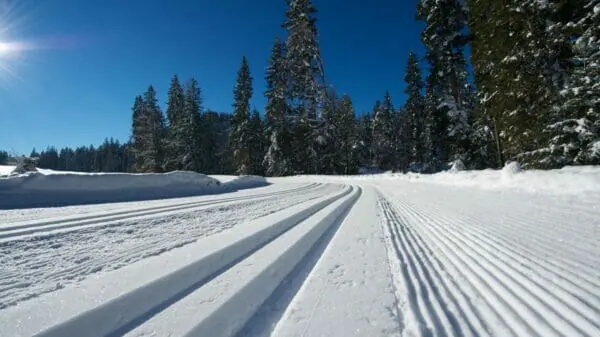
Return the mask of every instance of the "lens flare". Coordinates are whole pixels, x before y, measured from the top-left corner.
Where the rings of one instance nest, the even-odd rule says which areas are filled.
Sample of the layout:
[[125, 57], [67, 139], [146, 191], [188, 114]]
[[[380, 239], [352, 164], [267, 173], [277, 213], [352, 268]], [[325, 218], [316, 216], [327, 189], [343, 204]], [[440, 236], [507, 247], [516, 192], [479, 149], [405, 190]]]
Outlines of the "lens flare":
[[17, 6], [18, 1], [0, 0], [0, 85], [5, 86], [9, 85], [15, 80], [23, 80], [18, 74], [18, 70], [25, 62], [29, 51], [37, 49], [34, 44], [23, 41], [17, 37], [28, 19], [27, 11], [25, 7], [21, 6]]

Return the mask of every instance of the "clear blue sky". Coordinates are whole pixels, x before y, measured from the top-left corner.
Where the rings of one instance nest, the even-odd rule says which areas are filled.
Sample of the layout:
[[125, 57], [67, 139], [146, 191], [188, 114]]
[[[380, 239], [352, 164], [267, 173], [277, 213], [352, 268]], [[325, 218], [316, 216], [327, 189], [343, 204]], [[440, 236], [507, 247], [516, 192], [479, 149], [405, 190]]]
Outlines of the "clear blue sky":
[[[281, 27], [286, 6], [284, 0], [112, 0], [96, 1], [74, 0], [0, 0], [0, 41], [21, 41], [37, 47], [10, 58], [0, 59], [0, 148], [27, 154], [33, 147], [40, 150], [51, 144], [58, 147], [98, 144], [106, 137], [114, 137], [124, 142], [129, 136], [131, 121], [131, 106], [136, 95], [142, 93], [150, 83], [157, 87], [163, 107], [170, 78], [177, 73], [183, 81], [194, 75], [203, 89], [204, 107], [219, 111], [231, 111], [233, 85], [242, 55], [248, 56], [254, 80], [255, 96], [252, 102], [261, 112], [264, 106], [264, 72], [275, 35], [284, 35]], [[396, 106], [403, 102], [403, 77], [407, 54], [411, 49], [421, 53], [420, 24], [414, 21], [416, 0], [314, 0], [318, 10], [320, 41], [328, 82], [334, 85], [338, 93], [349, 93], [353, 99], [358, 112], [370, 109], [386, 90], [390, 90]], [[11, 76], [1, 69], [10, 67], [16, 76]]]

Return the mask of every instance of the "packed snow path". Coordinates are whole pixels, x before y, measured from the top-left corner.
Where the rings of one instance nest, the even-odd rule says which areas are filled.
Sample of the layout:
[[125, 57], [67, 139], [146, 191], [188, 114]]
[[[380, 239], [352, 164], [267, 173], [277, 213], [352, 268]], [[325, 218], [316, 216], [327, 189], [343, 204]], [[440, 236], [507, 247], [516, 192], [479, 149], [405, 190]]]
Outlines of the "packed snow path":
[[308, 177], [275, 180], [272, 186], [219, 196], [134, 203], [0, 213], [0, 336], [333, 336], [600, 336], [600, 193], [565, 195], [520, 191], [516, 189], [491, 190], [400, 180]]

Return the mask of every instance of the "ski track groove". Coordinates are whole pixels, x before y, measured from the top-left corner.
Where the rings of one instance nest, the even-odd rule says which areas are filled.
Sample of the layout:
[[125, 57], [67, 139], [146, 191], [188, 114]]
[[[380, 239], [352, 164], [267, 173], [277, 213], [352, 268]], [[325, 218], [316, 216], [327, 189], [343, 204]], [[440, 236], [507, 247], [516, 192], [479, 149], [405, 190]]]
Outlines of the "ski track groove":
[[[533, 251], [514, 244], [510, 244], [510, 238], [506, 238], [503, 233], [498, 231], [495, 226], [491, 226], [483, 230], [476, 226], [472, 226], [470, 234], [478, 239], [497, 246], [504, 248], [503, 251], [512, 261], [522, 265], [525, 270], [529, 269], [523, 261], [523, 259], [535, 266], [551, 275], [551, 277], [545, 274], [538, 274], [535, 276], [540, 276], [546, 279], [551, 284], [557, 283], [557, 279], [562, 279], [567, 285], [563, 287], [556, 287], [553, 291], [560, 291], [565, 292], [576, 298], [579, 303], [584, 305], [593, 311], [600, 311], [600, 299], [593, 292], [595, 285], [588, 281], [594, 276], [589, 276], [584, 272], [575, 273], [552, 261], [547, 259], [542, 260], [536, 259], [532, 259], [532, 256], [540, 255]], [[478, 217], [464, 216], [465, 219], [477, 223], [485, 223], [485, 220]], [[436, 215], [445, 213], [436, 205], [431, 205]], [[586, 285], [575, 283], [571, 278], [562, 276], [566, 274], [575, 279], [578, 279]], [[553, 266], [555, 270], [548, 266], [546, 264]], [[514, 256], [518, 254], [521, 258]], [[553, 256], [557, 255], [554, 252]]]
[[[401, 206], [404, 212], [411, 213], [420, 219], [419, 223], [427, 226], [427, 232], [438, 233], [437, 239], [446, 244], [451, 243], [456, 249], [464, 254], [496, 283], [503, 290], [504, 296], [508, 296], [514, 302], [519, 303], [530, 310], [522, 311], [518, 314], [528, 317], [527, 321], [537, 320], [536, 329], [546, 329], [537, 332], [540, 336], [559, 335], [566, 335], [573, 336], [586, 334], [590, 336], [598, 332], [597, 327], [588, 317], [594, 313], [584, 313], [579, 310], [574, 310], [572, 305], [567, 305], [568, 310], [565, 315], [558, 312], [554, 306], [560, 306], [566, 303], [549, 291], [543, 291], [535, 287], [540, 284], [523, 274], [521, 270], [514, 269], [514, 264], [507, 264], [502, 254], [509, 255], [510, 250], [498, 250], [500, 253], [493, 253], [486, 245], [479, 242], [480, 237], [469, 236], [468, 240], [453, 233], [457, 232], [457, 220], [440, 215], [435, 212], [426, 213], [403, 201], [395, 200], [397, 205]], [[452, 230], [448, 229], [445, 223], [452, 224]], [[479, 262], [485, 260], [485, 266]], [[475, 226], [471, 226], [466, 230], [470, 230]], [[551, 303], [547, 303], [548, 299]]]
[[[65, 232], [34, 238], [28, 238], [0, 243], [0, 263], [5, 265], [16, 256], [30, 254], [23, 264], [15, 263], [10, 269], [16, 270], [5, 277], [9, 280], [0, 289], [0, 310], [19, 303], [59, 289], [70, 283], [80, 281], [92, 274], [102, 271], [112, 271], [147, 257], [156, 255], [195, 242], [198, 238], [209, 236], [232, 227], [238, 222], [235, 215], [232, 221], [205, 228], [194, 236], [170, 242], [154, 236], [153, 228], [164, 225], [171, 218], [155, 217], [138, 223], [125, 220], [107, 225], [89, 226], [76, 231]], [[121, 227], [125, 227], [125, 234], [132, 230], [136, 240], [131, 247], [121, 245], [120, 254], [111, 254], [108, 247], [96, 247], [103, 251], [92, 254], [85, 244], [75, 244], [74, 249], [80, 250], [82, 254], [71, 254], [61, 261], [59, 256], [47, 256], [48, 251], [43, 248], [58, 242], [62, 245], [62, 241], [76, 236], [85, 238], [100, 234], [116, 235], [122, 232]], [[339, 190], [333, 184], [321, 194], [321, 188], [314, 189], [297, 197], [295, 190], [283, 196], [279, 195], [264, 199], [239, 201], [234, 207], [251, 208], [255, 204], [266, 203], [272, 206], [262, 210], [258, 208], [250, 218], [246, 216], [239, 220], [247, 220], [279, 211], [289, 206], [285, 202], [290, 196], [296, 201], [308, 201]], [[219, 203], [201, 211], [186, 213], [187, 219], [194, 219], [195, 214], [204, 214], [205, 219], [212, 212], [218, 211]], [[59, 269], [54, 264], [56, 259], [61, 263]], [[39, 254], [41, 260], [31, 257]], [[178, 238], [181, 234], [168, 234]], [[142, 223], [145, 231], [138, 228]], [[187, 229], [181, 228], [182, 234]], [[139, 229], [141, 234], [136, 233]]]
[[[491, 237], [474, 229], [472, 236], [478, 240], [472, 240], [475, 244], [492, 256], [506, 264], [510, 264], [515, 272], [513, 275], [518, 275], [523, 281], [531, 283], [527, 286], [535, 295], [539, 299], [543, 296], [547, 296], [549, 300], [553, 302], [550, 307], [556, 314], [561, 315], [554, 309], [565, 306], [570, 310], [566, 312], [573, 322], [572, 326], [577, 329], [579, 325], [587, 326], [592, 331], [592, 326], [596, 329], [600, 329], [600, 323], [594, 320], [597, 316], [598, 308], [593, 308], [587, 301], [582, 300], [581, 296], [588, 297], [596, 297], [591, 293], [587, 293], [583, 295], [578, 295], [562, 287], [556, 285], [555, 279], [550, 278], [546, 275], [536, 274], [547, 280], [549, 284], [542, 283], [526, 275], [528, 268], [513, 252], [514, 248], [507, 247], [502, 242]], [[503, 247], [502, 251], [503, 255], [496, 253], [488, 247], [495, 247]], [[527, 258], [527, 255], [521, 254], [522, 257]], [[479, 240], [485, 244], [482, 244], [476, 241]], [[585, 321], [579, 319], [584, 317]], [[561, 270], [561, 273], [565, 272]], [[543, 266], [538, 267], [543, 268]]]
[[[431, 235], [431, 242], [434, 242], [448, 252], [447, 256], [454, 266], [459, 274], [469, 273], [472, 277], [467, 277], [466, 280], [470, 280], [471, 284], [481, 298], [487, 300], [486, 294], [492, 295], [496, 298], [495, 305], [488, 301], [489, 308], [494, 312], [494, 316], [498, 317], [506, 329], [511, 331], [510, 335], [529, 336], [534, 332], [528, 324], [501, 295], [498, 294], [498, 289], [492, 286], [489, 277], [486, 277], [479, 266], [465, 256], [460, 247], [452, 246], [435, 232], [429, 230], [425, 232]], [[396, 205], [399, 205], [401, 213], [411, 214], [412, 218], [415, 222], [415, 226], [427, 226], [428, 220], [420, 217], [420, 214], [414, 213], [403, 204], [394, 199]], [[521, 324], [510, 324], [507, 322], [521, 322]], [[458, 266], [456, 260], [460, 262], [461, 266]], [[497, 306], [504, 310], [498, 310]]]
[[[494, 315], [488, 317], [488, 320], [494, 321], [499, 320], [501, 321], [503, 326], [507, 327], [510, 332], [511, 330], [511, 335], [515, 335], [514, 331], [506, 321], [502, 315], [497, 311], [495, 307], [494, 308], [486, 297], [480, 297], [481, 300], [485, 302], [488, 308], [492, 311]], [[456, 257], [453, 259], [449, 257], [449, 263], [453, 266], [459, 271], [460, 268], [454, 259], [458, 258]], [[472, 278], [467, 278], [465, 277], [462, 281], [465, 283], [467, 283], [473, 287], [476, 287], [476, 285], [473, 285]], [[431, 241], [438, 245], [437, 237]], [[451, 249], [450, 255], [455, 254]], [[414, 220], [409, 217], [406, 219]], [[463, 261], [460, 262], [464, 265]], [[486, 324], [483, 321], [482, 324]], [[475, 315], [477, 314], [472, 314]]]
[[[303, 195], [299, 197], [294, 195], [294, 200], [284, 200], [279, 210], [287, 208], [290, 204], [294, 204], [298, 203], [298, 199], [305, 199], [309, 200], [318, 199], [324, 199], [318, 203], [308, 205], [304, 208], [299, 209], [295, 215], [291, 217], [289, 221], [299, 221], [289, 225], [284, 225], [285, 222], [274, 225], [280, 228], [290, 227], [270, 238], [268, 236], [254, 239], [250, 237], [244, 238], [245, 246], [250, 247], [248, 252], [236, 258], [230, 263], [222, 266], [210, 267], [208, 268], [217, 268], [216, 272], [212, 274], [206, 279], [198, 282], [206, 282], [182, 290], [184, 296], [189, 295], [192, 290], [202, 286], [227, 270], [234, 268], [248, 257], [260, 251], [268, 244], [277, 240], [289, 230], [296, 227], [300, 223], [311, 219], [323, 209], [341, 200], [346, 200], [331, 212], [328, 216], [342, 212], [334, 218], [325, 218], [318, 223], [310, 232], [312, 233], [318, 227], [323, 228], [324, 232], [316, 238], [315, 242], [310, 244], [310, 247], [317, 246], [323, 244], [322, 249], [315, 258], [314, 263], [318, 261], [328, 245], [347, 215], [354, 206], [359, 198], [362, 190], [360, 187], [350, 186], [341, 187], [338, 185], [332, 185], [328, 193], [311, 196]], [[48, 330], [41, 331], [41, 335], [50, 335], [54, 336], [57, 333], [69, 331], [70, 327], [75, 327], [74, 331], [78, 331], [77, 325], [81, 326], [80, 322], [87, 322], [91, 316], [85, 317], [85, 313], [80, 317], [79, 315], [62, 323], [71, 324], [63, 331], [60, 324]], [[120, 335], [126, 331], [128, 331], [133, 327], [137, 327], [142, 325], [153, 315], [149, 314], [145, 314], [136, 318], [131, 322], [126, 324], [109, 333], [110, 336], [116, 335]], [[157, 310], [156, 313], [169, 309], [170, 306], [178, 302], [182, 298], [174, 298], [171, 302], [171, 297], [156, 308], [152, 307], [150, 312], [155, 312], [152, 310]], [[153, 283], [162, 282], [168, 278], [177, 274], [181, 274], [182, 270], [180, 269], [160, 278], [160, 280], [153, 281]], [[138, 295], [139, 291], [143, 291], [143, 288], [138, 288], [115, 299], [119, 300], [124, 296], [130, 295], [134, 297]], [[292, 273], [299, 268], [303, 268], [302, 264], [306, 257], [300, 257], [299, 264], [293, 267]], [[299, 281], [301, 286], [306, 280], [309, 274], [307, 272]], [[127, 303], [115, 302], [117, 307], [123, 306], [128, 307]], [[307, 236], [306, 235], [296, 239], [300, 242], [304, 242]], [[218, 254], [213, 254], [218, 260], [222, 259], [220, 250]], [[307, 256], [315, 254], [309, 248], [305, 255]], [[264, 277], [265, 272], [273, 273], [267, 269], [259, 275]], [[234, 247], [228, 245], [223, 250]], [[291, 220], [297, 218], [300, 216], [302, 220]], [[250, 283], [255, 279], [243, 281]], [[248, 296], [241, 293], [240, 297]], [[339, 208], [345, 204], [344, 208]], [[273, 210], [271, 213], [278, 212]], [[120, 316], [119, 320], [124, 319]], [[114, 323], [107, 322], [109, 325]], [[103, 317], [101, 313], [99, 317]], [[96, 331], [95, 335], [99, 335]], [[261, 240], [268, 240], [264, 242]]]
[[[441, 222], [431, 221], [429, 223], [438, 225], [436, 229], [442, 229], [442, 234], [446, 240], [450, 241], [457, 247], [461, 247], [461, 250], [467, 255], [488, 275], [491, 280], [504, 290], [504, 296], [509, 297], [511, 302], [522, 304], [515, 309], [519, 309], [519, 314], [527, 317], [527, 321], [532, 321], [536, 322], [535, 327], [541, 330], [537, 333], [543, 336], [560, 335], [556, 327], [546, 318], [550, 311], [541, 312], [537, 311], [531, 304], [531, 294], [515, 285], [514, 279], [507, 273], [501, 269], [496, 267], [493, 261], [484, 256], [479, 251], [473, 250], [467, 242], [459, 237], [450, 233], [452, 232], [441, 226]], [[522, 300], [523, 297], [528, 297], [529, 301]], [[487, 262], [485, 266], [480, 260], [484, 260]], [[523, 310], [522, 306], [527, 308], [529, 310]], [[468, 252], [465, 248], [466, 247], [470, 248]], [[510, 268], [510, 265], [505, 267]], [[542, 308], [547, 308], [542, 305]]]
[[450, 324], [448, 311], [440, 312], [443, 311], [439, 293], [433, 290], [431, 278], [425, 272], [421, 262], [417, 257], [413, 247], [399, 230], [401, 222], [396, 213], [391, 210], [389, 206], [383, 203], [383, 210], [388, 226], [391, 231], [395, 241], [398, 245], [401, 251], [402, 259], [407, 266], [408, 273], [408, 281], [412, 284], [409, 288], [416, 288], [414, 292], [410, 292], [411, 296], [418, 294], [417, 301], [415, 309], [421, 311], [421, 315], [434, 331], [427, 333], [433, 336], [448, 336], [453, 330], [447, 328]]
[[[452, 191], [420, 198], [411, 198], [411, 192], [375, 187], [378, 223], [384, 234], [388, 262], [396, 297], [396, 308], [391, 308], [398, 320], [402, 336], [434, 337], [533, 336], [543, 337], [564, 336], [600, 337], [600, 258], [591, 254], [596, 248], [594, 220], [595, 212], [569, 204], [587, 226], [572, 229], [564, 225], [567, 216], [543, 206], [543, 199], [536, 199], [524, 206], [501, 195], [498, 199], [475, 198], [466, 209], [445, 201]], [[250, 219], [281, 211], [293, 204], [328, 196], [332, 198], [322, 209], [359, 190], [355, 200], [323, 232], [291, 270], [266, 298], [256, 300], [256, 308], [241, 324], [241, 330], [231, 333], [237, 336], [253, 323], [278, 322], [299, 293], [291, 290], [290, 279], [300, 290], [352, 209], [363, 195], [361, 187], [347, 185], [336, 190], [340, 185], [309, 183], [299, 187], [262, 194], [117, 211], [102, 215], [86, 215], [70, 219], [58, 219], [30, 224], [0, 227], [0, 239], [8, 237], [10, 241], [0, 241], [0, 265], [5, 263], [13, 252], [12, 245], [25, 244], [14, 257], [13, 269], [0, 274], [0, 310], [65, 286], [61, 284], [74, 279], [78, 281], [101, 270], [116, 270], [130, 263], [180, 247], [234, 226], [239, 221], [227, 218], [217, 226], [208, 226], [201, 235], [175, 242], [158, 238], [151, 229], [138, 233], [139, 228], [126, 228], [140, 216], [150, 216], [142, 222], [145, 226], [154, 227], [168, 222], [160, 212], [178, 211], [185, 214], [181, 221], [189, 221], [200, 213], [206, 218], [214, 212], [223, 218], [223, 211], [236, 212], [235, 208], [254, 209]], [[53, 262], [49, 259], [40, 261], [22, 258], [49, 245], [62, 247], [60, 238], [92, 235], [130, 234], [129, 229], [143, 242], [121, 250], [118, 254], [86, 254], [85, 240], [74, 247], [82, 251], [69, 267], [48, 271], [46, 267]], [[263, 249], [264, 245], [256, 245], [252, 250], [215, 272], [215, 277], [240, 265], [243, 260]], [[326, 289], [320, 291], [300, 336], [306, 336]], [[509, 214], [498, 213], [491, 201], [502, 201], [505, 208], [511, 210]], [[259, 312], [278, 305], [282, 311], [260, 318]], [[35, 280], [44, 280], [44, 287], [26, 291]], [[142, 326], [150, 317], [138, 317], [131, 325]], [[68, 232], [47, 233], [55, 227], [67, 226]], [[157, 312], [170, 309], [180, 298], [168, 303]], [[557, 254], [552, 248], [565, 247], [565, 254]], [[348, 187], [349, 191], [336, 198], [331, 196]], [[285, 231], [270, 239], [265, 245], [278, 240]], [[260, 203], [269, 205], [258, 210], [252, 205]], [[248, 277], [246, 286], [261, 278]], [[196, 289], [213, 280], [209, 277], [206, 282], [198, 285]], [[244, 295], [236, 294], [234, 299], [239, 301]], [[312, 218], [319, 210], [299, 222]], [[21, 273], [25, 271], [31, 272], [26, 278]], [[166, 239], [176, 235], [166, 232]], [[194, 327], [188, 334], [198, 333]]]
[[88, 215], [74, 218], [58, 219], [27, 224], [8, 226], [0, 226], [0, 243], [9, 240], [46, 231], [61, 230], [67, 229], [70, 231], [88, 227], [102, 225], [103, 223], [115, 221], [125, 221], [136, 217], [154, 215], [159, 215], [163, 212], [175, 211], [180, 212], [191, 211], [195, 208], [222, 204], [233, 202], [242, 202], [248, 200], [265, 199], [278, 197], [313, 189], [314, 190], [319, 188], [320, 184], [311, 184], [294, 189], [261, 194], [204, 201], [187, 202], [179, 204], [152, 207], [137, 209], [116, 211], [116, 212], [93, 215]]
[[[464, 336], [480, 336], [483, 331], [489, 333], [489, 328], [481, 315], [457, 284], [455, 279], [447, 275], [443, 275], [440, 273], [445, 272], [443, 263], [436, 257], [433, 251], [421, 237], [405, 224], [410, 223], [410, 218], [403, 214], [397, 212], [393, 210], [390, 211], [394, 213], [398, 220], [396, 224], [407, 238], [407, 242], [412, 246], [413, 251], [422, 253], [417, 255], [425, 271], [429, 274], [428, 281], [432, 284], [441, 286], [441, 294], [437, 296], [440, 298], [447, 298], [450, 300], [449, 307], [445, 313], [448, 317], [455, 316], [460, 316], [462, 319], [451, 318], [452, 326], [454, 331], [458, 331]], [[385, 207], [392, 208], [383, 195], [379, 194], [378, 199], [381, 207]], [[456, 295], [450, 290], [455, 289]], [[438, 292], [434, 285], [433, 289]], [[424, 261], [428, 263], [426, 267]], [[468, 310], [462, 309], [463, 308], [468, 308]]]

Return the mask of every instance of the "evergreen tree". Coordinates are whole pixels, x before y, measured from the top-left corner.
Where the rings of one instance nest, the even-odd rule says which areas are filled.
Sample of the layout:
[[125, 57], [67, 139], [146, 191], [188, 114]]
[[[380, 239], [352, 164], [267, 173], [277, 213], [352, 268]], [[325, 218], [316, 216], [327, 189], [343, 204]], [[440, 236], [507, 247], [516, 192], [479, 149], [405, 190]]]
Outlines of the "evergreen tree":
[[373, 121], [370, 113], [366, 112], [361, 115], [358, 121], [358, 130], [359, 146], [358, 150], [359, 162], [361, 167], [369, 167], [373, 166], [374, 157], [373, 144]]
[[358, 163], [357, 144], [358, 144], [356, 128], [356, 120], [352, 101], [348, 95], [344, 95], [337, 106], [335, 118], [333, 120], [333, 124], [335, 132], [334, 140], [336, 155], [335, 165], [336, 169], [334, 173], [348, 175], [358, 173]]
[[265, 94], [267, 101], [265, 116], [267, 127], [268, 147], [263, 163], [267, 175], [276, 176], [282, 176], [291, 174], [293, 170], [291, 166], [294, 154], [292, 152], [290, 146], [290, 132], [288, 122], [286, 118], [288, 107], [286, 100], [286, 79], [285, 53], [284, 44], [276, 37], [265, 75], [267, 86]]
[[264, 126], [259, 113], [258, 110], [254, 109], [250, 117], [249, 124], [249, 146], [251, 174], [262, 176], [264, 175], [264, 171], [262, 163], [266, 150], [266, 140], [264, 136]]
[[[201, 116], [199, 132], [200, 134], [199, 142], [201, 147], [200, 151], [202, 154], [202, 163], [201, 172], [218, 174], [216, 173], [222, 173], [225, 169], [219, 166], [220, 160], [219, 156], [229, 156], [225, 152], [229, 152], [228, 145], [228, 130], [221, 130], [220, 115], [213, 113], [203, 113]], [[224, 132], [227, 135], [222, 140], [219, 135]]]
[[182, 162], [184, 170], [201, 172], [206, 164], [204, 159], [206, 154], [203, 150], [201, 141], [203, 136], [201, 127], [202, 109], [202, 102], [201, 91], [198, 83], [195, 78], [191, 78], [186, 85], [185, 95], [184, 114], [182, 122], [182, 134], [181, 138], [184, 145], [183, 147]]
[[404, 107], [407, 115], [406, 128], [405, 126], [406, 134], [405, 138], [407, 143], [408, 157], [411, 163], [422, 163], [423, 142], [422, 140], [424, 121], [424, 104], [422, 91], [424, 86], [423, 82], [418, 58], [416, 54], [411, 52], [409, 56], [404, 79], [406, 86], [405, 93], [407, 97]]
[[9, 157], [9, 156], [8, 152], [4, 151], [0, 151], [0, 165], [7, 165]]
[[237, 173], [243, 175], [252, 173], [251, 142], [252, 133], [250, 122], [250, 100], [253, 94], [252, 83], [252, 79], [246, 57], [243, 57], [234, 91], [234, 102], [233, 106], [234, 110], [232, 124], [232, 129], [229, 142], [233, 156], [235, 168]]
[[[469, 21], [472, 38], [472, 60], [475, 70], [475, 77], [478, 89], [478, 101], [474, 133], [475, 149], [481, 163], [490, 162], [490, 156], [496, 155], [496, 166], [502, 165], [505, 160], [518, 160], [527, 166], [538, 166], [543, 159], [544, 149], [552, 136], [544, 130], [551, 120], [557, 120], [557, 109], [560, 98], [559, 91], [566, 79], [565, 67], [569, 52], [568, 46], [570, 37], [563, 34], [556, 35], [557, 27], [553, 22], [555, 6], [559, 1], [544, 2], [533, 0], [500, 2], [489, 0], [469, 0]], [[564, 4], [571, 1], [560, 1]]]
[[379, 169], [390, 170], [394, 169], [395, 163], [395, 148], [394, 139], [395, 129], [393, 117], [394, 113], [393, 104], [389, 92], [385, 92], [383, 103], [377, 102], [373, 112], [374, 116], [373, 131], [375, 158], [375, 162]]
[[166, 167], [168, 171], [175, 170], [183, 170], [186, 146], [185, 133], [186, 126], [185, 113], [185, 95], [184, 90], [176, 74], [172, 79], [168, 94], [167, 107], [166, 113], [168, 120], [168, 128], [166, 146], [167, 151], [166, 156]]
[[320, 118], [319, 107], [324, 101], [324, 76], [320, 51], [318, 41], [318, 34], [315, 15], [317, 11], [311, 0], [289, 0], [286, 15], [286, 19], [283, 26], [287, 31], [285, 67], [286, 81], [289, 121], [291, 128], [291, 139], [292, 167], [295, 173], [316, 173], [318, 166], [319, 140], [325, 126]]
[[154, 88], [151, 85], [144, 96], [137, 96], [135, 100], [133, 108], [132, 139], [132, 149], [135, 156], [135, 170], [138, 172], [162, 172], [164, 161], [163, 143], [164, 131], [164, 120], [158, 104]]
[[427, 79], [427, 94], [425, 107], [429, 120], [429, 141], [434, 143], [429, 144], [429, 168], [433, 170], [440, 170], [441, 164], [450, 159], [464, 159], [468, 150], [467, 143], [470, 132], [470, 124], [471, 90], [467, 81], [466, 63], [463, 50], [467, 40], [464, 33], [466, 26], [466, 11], [460, 0], [423, 0], [418, 5], [417, 14], [418, 18], [425, 22], [425, 28], [422, 33], [422, 40], [427, 50], [426, 55], [429, 65], [429, 75]]
[[145, 129], [143, 134], [146, 138], [145, 142], [146, 146], [143, 153], [145, 163], [144, 167], [146, 172], [162, 172], [164, 168], [164, 146], [165, 124], [164, 117], [159, 106], [156, 92], [153, 86], [150, 85], [143, 97], [144, 98], [142, 114], [145, 125]]
[[[132, 121], [131, 144], [132, 142], [131, 150], [134, 157], [134, 172], [144, 172], [146, 168], [145, 155], [146, 148], [148, 147], [147, 140], [147, 118], [145, 114], [144, 104], [142, 96], [137, 95], [132, 108], [133, 114]], [[76, 155], [75, 152], [73, 155], [74, 159]]]
[[597, 83], [600, 75], [600, 0], [584, 0], [582, 1], [568, 1], [556, 3], [551, 9], [553, 23], [548, 30], [554, 45], [561, 42], [567, 45], [568, 52], [563, 53], [568, 59], [568, 63], [562, 67], [565, 71], [567, 78], [560, 93], [558, 106], [552, 110], [544, 130], [548, 140], [547, 145], [538, 150], [533, 165], [537, 167], [550, 168], [576, 164], [600, 164], [600, 87]]

